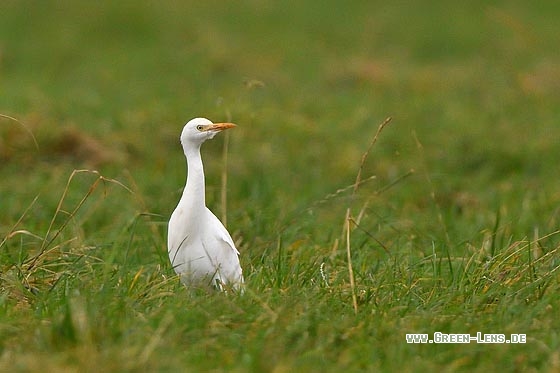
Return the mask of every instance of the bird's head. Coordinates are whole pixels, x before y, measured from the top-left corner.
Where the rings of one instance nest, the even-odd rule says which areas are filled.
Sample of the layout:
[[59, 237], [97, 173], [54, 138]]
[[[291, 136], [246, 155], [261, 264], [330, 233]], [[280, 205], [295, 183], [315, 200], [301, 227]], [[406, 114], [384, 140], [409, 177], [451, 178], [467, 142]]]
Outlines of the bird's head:
[[214, 123], [205, 118], [195, 118], [186, 123], [182, 131], [180, 139], [183, 146], [190, 144], [199, 146], [208, 139], [212, 139], [217, 133], [223, 130], [235, 127], [236, 125], [232, 123]]

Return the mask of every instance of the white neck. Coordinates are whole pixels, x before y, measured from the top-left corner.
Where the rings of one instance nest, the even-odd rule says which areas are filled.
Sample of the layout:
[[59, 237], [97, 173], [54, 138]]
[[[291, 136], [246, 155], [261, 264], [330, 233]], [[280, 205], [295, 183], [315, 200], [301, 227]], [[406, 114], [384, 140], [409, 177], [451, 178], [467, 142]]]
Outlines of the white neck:
[[187, 181], [180, 202], [180, 204], [184, 206], [186, 214], [189, 216], [203, 216], [203, 211], [205, 208], [205, 183], [203, 165], [200, 150], [200, 146], [192, 148], [184, 148], [185, 155], [187, 160]]

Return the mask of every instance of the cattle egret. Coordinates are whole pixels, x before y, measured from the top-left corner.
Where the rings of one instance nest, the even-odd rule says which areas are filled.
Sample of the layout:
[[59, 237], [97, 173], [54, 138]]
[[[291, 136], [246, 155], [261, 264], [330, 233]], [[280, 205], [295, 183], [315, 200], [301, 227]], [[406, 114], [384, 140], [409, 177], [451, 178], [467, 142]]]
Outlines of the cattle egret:
[[187, 181], [181, 197], [177, 206], [170, 217], [168, 228], [168, 252], [171, 263], [176, 273], [180, 275], [183, 285], [195, 287], [212, 287], [222, 290], [231, 288], [239, 291], [243, 283], [242, 271], [239, 260], [239, 254], [230, 235], [222, 223], [205, 205], [205, 181], [200, 148], [205, 141], [212, 138], [220, 131], [235, 127], [234, 123], [213, 123], [209, 120], [204, 118], [196, 118], [189, 121], [183, 128], [180, 139], [187, 161]]

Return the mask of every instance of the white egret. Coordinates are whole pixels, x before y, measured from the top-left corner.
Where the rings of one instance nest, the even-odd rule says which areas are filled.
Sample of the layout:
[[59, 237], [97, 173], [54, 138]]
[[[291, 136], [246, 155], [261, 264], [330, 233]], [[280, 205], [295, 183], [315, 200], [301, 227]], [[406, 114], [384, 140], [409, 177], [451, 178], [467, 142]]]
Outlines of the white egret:
[[239, 259], [239, 254], [230, 235], [222, 223], [205, 205], [205, 181], [200, 148], [205, 141], [212, 138], [220, 131], [234, 127], [234, 123], [213, 123], [209, 120], [204, 118], [196, 118], [189, 121], [183, 128], [180, 139], [187, 161], [187, 180], [182, 196], [169, 221], [168, 230], [168, 252], [171, 264], [183, 283], [188, 286], [214, 287], [222, 290], [230, 288], [239, 290], [244, 282]]

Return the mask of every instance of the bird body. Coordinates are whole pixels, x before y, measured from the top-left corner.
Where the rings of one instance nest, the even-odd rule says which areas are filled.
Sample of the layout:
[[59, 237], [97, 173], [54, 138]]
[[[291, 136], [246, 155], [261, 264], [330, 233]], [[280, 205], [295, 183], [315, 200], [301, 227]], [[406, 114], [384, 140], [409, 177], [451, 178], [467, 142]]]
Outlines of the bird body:
[[203, 165], [200, 152], [200, 148], [203, 142], [214, 137], [218, 132], [236, 126], [230, 123], [213, 123], [207, 119], [201, 118], [195, 118], [187, 123], [184, 127], [181, 136], [181, 142], [187, 161], [187, 181], [180, 200], [169, 221], [168, 230], [168, 252], [171, 263], [174, 269], [180, 276], [183, 283], [188, 286], [215, 287], [221, 289], [228, 288], [239, 289], [243, 283], [243, 277], [239, 259], [239, 254], [231, 237], [227, 230], [220, 221], [205, 205], [205, 185]]

